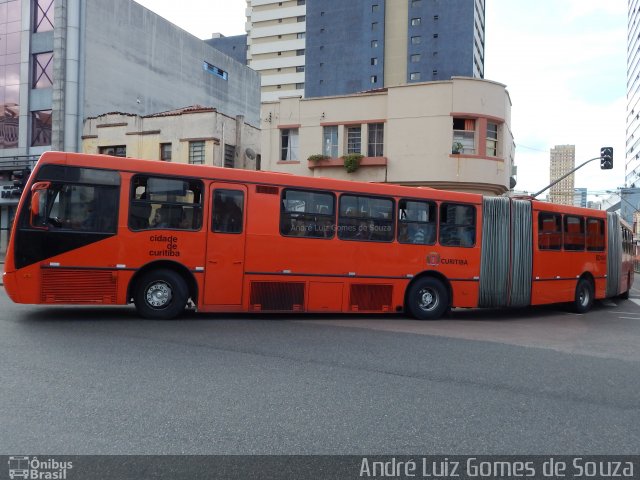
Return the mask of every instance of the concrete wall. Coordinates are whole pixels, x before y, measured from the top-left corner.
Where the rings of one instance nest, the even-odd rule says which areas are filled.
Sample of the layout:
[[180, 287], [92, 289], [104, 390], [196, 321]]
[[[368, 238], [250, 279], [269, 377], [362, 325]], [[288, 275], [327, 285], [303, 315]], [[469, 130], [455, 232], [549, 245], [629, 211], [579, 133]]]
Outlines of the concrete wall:
[[[260, 130], [243, 122], [241, 117], [234, 118], [212, 111], [201, 111], [143, 117], [131, 114], [113, 113], [87, 119], [84, 123], [82, 152], [87, 153], [99, 153], [100, 147], [126, 145], [126, 156], [147, 159], [160, 159], [160, 143], [172, 143], [172, 162], [189, 163], [189, 141], [198, 140], [205, 140], [205, 164], [223, 166], [224, 162], [224, 144], [236, 146], [235, 168], [256, 169], [256, 159], [246, 155], [247, 149], [260, 154]], [[238, 125], [241, 130], [238, 144]]]
[[[455, 78], [449, 81], [433, 82], [390, 87], [385, 91], [345, 96], [317, 98], [284, 98], [277, 102], [263, 103], [261, 128], [263, 132], [262, 149], [264, 169], [306, 175], [323, 176], [364, 181], [389, 182], [410, 185], [424, 185], [447, 189], [492, 194], [501, 194], [508, 190], [514, 157], [514, 146], [511, 128], [511, 101], [504, 85], [484, 80], [467, 78]], [[362, 153], [366, 156], [367, 132], [369, 123], [384, 123], [384, 148], [382, 157], [365, 157], [360, 168], [354, 173], [347, 173], [340, 158], [313, 163], [306, 160], [310, 155], [322, 153], [323, 126], [338, 125], [339, 148], [340, 156], [347, 152], [346, 129], [353, 125], [362, 124]], [[475, 143], [477, 154], [452, 154], [453, 122], [454, 117], [473, 118], [476, 123]], [[296, 129], [299, 133], [299, 161], [280, 161], [281, 130]], [[495, 157], [486, 155], [486, 122], [498, 123], [498, 153]]]
[[[82, 93], [82, 113], [85, 118], [113, 111], [125, 111], [142, 115], [197, 104], [212, 107], [231, 116], [244, 115], [248, 123], [256, 125], [259, 119], [259, 77], [257, 73], [131, 0], [86, 0], [83, 31], [80, 41], [84, 52], [82, 66], [84, 89]], [[223, 79], [202, 69], [204, 60], [228, 72], [228, 80]]]
[[247, 34], [239, 35], [226, 37], [221, 35], [217, 37], [205, 40], [206, 43], [227, 55], [240, 63], [244, 65], [247, 63]]

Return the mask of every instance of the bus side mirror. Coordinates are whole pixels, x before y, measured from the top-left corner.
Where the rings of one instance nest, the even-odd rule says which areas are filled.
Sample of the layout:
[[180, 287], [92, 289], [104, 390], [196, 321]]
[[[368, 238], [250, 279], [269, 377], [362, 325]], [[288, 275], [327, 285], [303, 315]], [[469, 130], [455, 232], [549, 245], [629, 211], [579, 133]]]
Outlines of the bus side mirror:
[[31, 208], [31, 218], [38, 217], [40, 213], [40, 208], [41, 190], [37, 190], [32, 193]]
[[30, 215], [30, 225], [35, 228], [46, 228], [41, 219], [40, 218], [41, 213], [47, 209], [42, 207], [42, 202], [46, 200], [46, 195], [43, 195], [50, 186], [50, 182], [38, 182], [33, 185], [31, 189], [32, 194], [31, 198]]

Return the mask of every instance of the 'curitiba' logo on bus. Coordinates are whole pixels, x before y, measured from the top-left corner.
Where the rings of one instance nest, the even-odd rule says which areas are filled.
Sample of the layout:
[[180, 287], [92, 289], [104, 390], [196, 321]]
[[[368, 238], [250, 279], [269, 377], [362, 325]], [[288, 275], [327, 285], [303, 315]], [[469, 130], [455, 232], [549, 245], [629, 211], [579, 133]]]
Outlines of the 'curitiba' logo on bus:
[[427, 255], [426, 260], [427, 265], [433, 266], [442, 265], [456, 265], [467, 266], [468, 264], [468, 259], [448, 258], [441, 258], [439, 254], [435, 252], [432, 252]]
[[10, 456], [8, 461], [9, 473], [9, 478], [12, 480], [17, 478], [39, 480], [67, 480], [67, 471], [73, 469], [73, 462], [67, 461], [59, 461], [49, 458], [42, 460], [35, 456], [31, 458], [27, 456]]

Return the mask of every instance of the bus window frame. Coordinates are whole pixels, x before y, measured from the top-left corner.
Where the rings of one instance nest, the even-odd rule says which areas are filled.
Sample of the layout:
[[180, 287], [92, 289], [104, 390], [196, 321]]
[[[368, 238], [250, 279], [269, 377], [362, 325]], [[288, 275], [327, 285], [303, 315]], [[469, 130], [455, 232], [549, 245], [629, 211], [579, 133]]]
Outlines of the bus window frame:
[[[606, 223], [604, 219], [595, 217], [585, 217], [585, 251], [590, 252], [602, 252], [606, 251]], [[598, 236], [601, 241], [601, 247], [594, 248], [589, 246], [589, 237], [588, 226], [590, 221], [597, 221], [602, 228], [598, 230], [600, 232]]]
[[[398, 213], [396, 216], [396, 237], [397, 243], [405, 245], [432, 246], [438, 244], [439, 204], [436, 200], [430, 199], [422, 199], [406, 197], [399, 197], [396, 204]], [[399, 215], [400, 206], [402, 201], [407, 202], [425, 203], [434, 207], [435, 215], [433, 222], [407, 221], [402, 220]], [[400, 228], [401, 224], [414, 224], [433, 225], [434, 232], [433, 243], [424, 243], [406, 242], [400, 240]]]
[[[241, 235], [245, 233], [246, 196], [244, 189], [231, 188], [214, 188], [211, 198], [211, 225], [210, 232], [215, 234], [234, 235]], [[239, 219], [240, 221], [239, 230], [235, 231], [216, 229], [219, 224], [217, 223], [216, 216], [218, 212], [216, 208], [216, 197], [218, 193], [228, 194], [228, 192], [239, 193], [241, 198], [240, 213]]]
[[[396, 204], [397, 206], [396, 198], [392, 196], [376, 195], [369, 195], [356, 192], [341, 192], [338, 198], [337, 217], [336, 227], [337, 233], [336, 237], [340, 240], [345, 241], [365, 242], [370, 243], [394, 243], [396, 240]], [[384, 219], [385, 222], [391, 222], [391, 238], [387, 240], [368, 239], [356, 238], [345, 238], [341, 237], [342, 226], [341, 219], [355, 219], [359, 221], [370, 221], [381, 220], [374, 217], [354, 217], [340, 216], [342, 198], [346, 196], [359, 197], [365, 197], [370, 199], [385, 200], [391, 201], [390, 219]], [[343, 226], [347, 227], [350, 225], [345, 225]]]
[[[170, 176], [152, 173], [142, 173], [138, 172], [131, 176], [129, 183], [129, 199], [127, 205], [127, 227], [130, 231], [135, 233], [152, 231], [157, 230], [167, 230], [183, 232], [200, 232], [203, 230], [205, 221], [204, 215], [205, 205], [205, 185], [203, 180], [189, 176]], [[200, 190], [200, 203], [190, 203], [164, 200], [136, 199], [136, 187], [133, 182], [140, 177], [145, 177], [147, 181], [143, 195], [147, 195], [148, 181], [151, 178], [186, 182], [189, 186], [193, 183], [199, 184]], [[154, 212], [153, 205], [159, 205], [155, 210], [155, 212], [166, 206], [171, 206], [180, 207], [184, 213], [185, 207], [194, 209], [194, 211], [199, 211], [200, 216], [200, 220], [198, 228], [165, 227], [151, 226], [151, 213]], [[132, 206], [146, 206], [150, 207], [148, 225], [142, 228], [133, 228], [131, 224], [132, 214]]]
[[[328, 190], [314, 189], [310, 189], [302, 187], [286, 187], [281, 189], [279, 198], [278, 227], [279, 234], [285, 238], [309, 239], [314, 240], [332, 240], [336, 238], [337, 222], [337, 197], [336, 192]], [[283, 233], [283, 222], [285, 215], [289, 215], [292, 213], [299, 213], [303, 215], [312, 215], [326, 218], [331, 220], [331, 228], [328, 236], [318, 236], [294, 235]], [[333, 214], [297, 212], [287, 211], [284, 204], [288, 190], [301, 193], [322, 194], [328, 195], [332, 198], [333, 204]]]
[[[437, 239], [437, 243], [442, 247], [465, 248], [473, 248], [477, 247], [478, 243], [478, 207], [476, 204], [471, 203], [450, 201], [446, 200], [438, 203], [438, 209], [437, 216], [438, 220]], [[442, 224], [442, 208], [446, 205], [468, 206], [472, 208], [473, 216], [472, 223], [468, 225], [466, 224], [450, 224], [449, 226], [464, 228], [469, 226], [473, 226], [474, 237], [472, 245], [464, 245], [461, 243], [457, 245], [443, 243], [441, 240]]]
[[[563, 251], [564, 240], [563, 233], [563, 216], [561, 213], [546, 211], [538, 211], [537, 226], [537, 240], [536, 244], [539, 251]], [[550, 216], [559, 218], [559, 230], [555, 230], [546, 232], [541, 228], [542, 224], [542, 218]], [[550, 235], [553, 234], [559, 234], [560, 238], [556, 248], [547, 247], [543, 247], [541, 243], [542, 234], [543, 232]], [[556, 227], [558, 227], [558, 223], [555, 221]]]
[[[586, 224], [585, 217], [580, 215], [564, 214], [562, 216], [562, 250], [568, 252], [584, 252], [586, 249]], [[571, 235], [575, 235], [572, 231], [571, 234], [568, 230], [569, 223], [568, 220], [572, 218], [575, 219], [579, 219], [582, 229], [581, 235], [582, 239], [582, 248], [569, 248], [568, 245], [575, 245], [573, 244], [567, 244], [567, 238]]]

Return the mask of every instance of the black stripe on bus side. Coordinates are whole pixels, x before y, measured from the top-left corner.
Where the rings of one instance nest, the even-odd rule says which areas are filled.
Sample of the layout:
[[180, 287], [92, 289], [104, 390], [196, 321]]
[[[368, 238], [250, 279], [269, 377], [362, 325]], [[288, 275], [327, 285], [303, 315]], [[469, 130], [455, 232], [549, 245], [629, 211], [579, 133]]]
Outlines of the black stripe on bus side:
[[[575, 281], [579, 279], [579, 277], [565, 277], [557, 278], [553, 277], [555, 278], [534, 278], [533, 280], [534, 282], [551, 281], [573, 280]], [[596, 277], [592, 277], [597, 280], [600, 279], [605, 279], [608, 277], [604, 276], [600, 276]]]
[[41, 269], [64, 270], [80, 270], [103, 271], [135, 271], [140, 270], [137, 268], [127, 268], [105, 267], [83, 266], [65, 266], [45, 265], [41, 265]]
[[[293, 272], [288, 273], [282, 272], [245, 272], [245, 275], [283, 276], [290, 277], [319, 277], [342, 278], [374, 279], [393, 280], [411, 280], [416, 277], [400, 276], [386, 276], [364, 275], [334, 274], [299, 273]], [[479, 278], [449, 278], [448, 281], [461, 281], [478, 282]]]
[[[139, 271], [140, 268], [127, 267], [123, 268], [111, 267], [104, 267], [82, 266], [65, 266], [45, 265], [40, 266], [42, 269], [61, 270], [80, 270], [103, 271]], [[204, 270], [188, 269], [192, 273], [204, 273]]]

